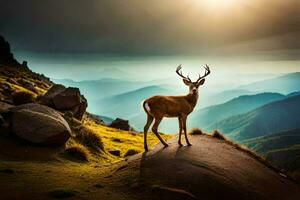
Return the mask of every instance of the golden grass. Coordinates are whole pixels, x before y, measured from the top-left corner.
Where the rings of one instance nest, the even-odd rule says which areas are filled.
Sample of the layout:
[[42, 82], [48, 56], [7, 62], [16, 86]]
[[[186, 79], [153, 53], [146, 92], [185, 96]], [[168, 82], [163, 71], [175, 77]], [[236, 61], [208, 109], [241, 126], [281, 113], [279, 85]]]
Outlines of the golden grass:
[[198, 128], [194, 128], [188, 133], [191, 135], [200, 135], [204, 134], [202, 130]]
[[[135, 150], [139, 153], [144, 151], [143, 140], [143, 133], [140, 133], [131, 131], [127, 131], [119, 130], [112, 128], [99, 124], [98, 124], [91, 120], [86, 120], [84, 124], [84, 126], [85, 126], [100, 136], [106, 150], [115, 149], [120, 150], [121, 152], [121, 157], [125, 157], [125, 155], [130, 149], [134, 149]], [[155, 135], [149, 132], [148, 137], [148, 146], [151, 147], [158, 143], [159, 143], [159, 141]], [[166, 140], [170, 139], [173, 136], [165, 134], [161, 134], [162, 137]]]
[[217, 130], [214, 130], [212, 134], [212, 137], [217, 138], [223, 140], [227, 140], [227, 138]]
[[80, 143], [85, 145], [87, 147], [92, 148], [92, 149], [97, 151], [102, 150], [104, 150], [104, 146], [102, 141], [101, 136], [94, 131], [87, 127], [83, 126], [81, 126], [77, 132], [76, 135], [75, 139], [80, 142]]
[[65, 150], [68, 154], [69, 155], [73, 158], [83, 161], [89, 161], [90, 155], [90, 153], [88, 149], [84, 146], [80, 144], [76, 143], [71, 143], [73, 144], [68, 145]]

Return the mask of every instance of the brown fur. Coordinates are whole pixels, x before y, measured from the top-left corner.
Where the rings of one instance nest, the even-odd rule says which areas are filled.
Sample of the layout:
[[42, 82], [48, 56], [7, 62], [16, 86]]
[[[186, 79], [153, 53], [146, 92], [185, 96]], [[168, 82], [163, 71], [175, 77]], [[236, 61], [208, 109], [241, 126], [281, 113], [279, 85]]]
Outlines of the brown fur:
[[179, 137], [178, 144], [182, 147], [181, 140], [181, 135], [183, 130], [185, 137], [188, 146], [192, 145], [191, 144], [188, 139], [186, 131], [186, 123], [187, 117], [194, 109], [197, 103], [198, 97], [198, 87], [204, 83], [205, 78], [198, 82], [188, 82], [184, 78], [183, 81], [189, 88], [189, 94], [180, 96], [154, 96], [147, 99], [143, 102], [143, 107], [147, 115], [147, 120], [146, 124], [144, 128], [144, 147], [146, 151], [148, 150], [147, 143], [147, 134], [148, 130], [154, 119], [156, 119], [152, 127], [153, 134], [154, 133], [166, 148], [168, 145], [160, 136], [158, 133], [158, 127], [161, 121], [165, 117], [177, 117], [179, 124]]

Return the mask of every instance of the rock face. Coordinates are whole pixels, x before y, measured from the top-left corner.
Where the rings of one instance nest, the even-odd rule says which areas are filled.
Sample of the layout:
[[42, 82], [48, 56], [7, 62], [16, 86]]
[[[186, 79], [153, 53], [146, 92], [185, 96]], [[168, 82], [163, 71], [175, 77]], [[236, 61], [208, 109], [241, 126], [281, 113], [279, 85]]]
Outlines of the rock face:
[[11, 132], [21, 138], [27, 141], [35, 144], [50, 145], [63, 145], [69, 139], [71, 132], [70, 128], [67, 122], [54, 110], [48, 107], [42, 105], [36, 104], [24, 104], [24, 105], [13, 107], [8, 109], [6, 113], [9, 117], [10, 122]]
[[119, 118], [116, 118], [110, 125], [110, 127], [111, 127], [123, 130], [129, 131], [131, 128], [129, 124], [129, 122], [130, 121]]
[[19, 64], [15, 59], [13, 55], [10, 50], [10, 44], [6, 41], [5, 40], [1, 35], [0, 38], [0, 64], [6, 64], [15, 65], [19, 65]]
[[80, 91], [78, 88], [74, 88], [72, 87], [66, 88], [62, 85], [57, 84], [52, 86], [45, 95], [41, 98], [42, 104], [46, 105], [55, 109], [63, 111], [72, 111], [74, 117], [80, 120], [81, 120], [86, 110], [87, 106], [87, 101], [83, 95], [81, 95]]

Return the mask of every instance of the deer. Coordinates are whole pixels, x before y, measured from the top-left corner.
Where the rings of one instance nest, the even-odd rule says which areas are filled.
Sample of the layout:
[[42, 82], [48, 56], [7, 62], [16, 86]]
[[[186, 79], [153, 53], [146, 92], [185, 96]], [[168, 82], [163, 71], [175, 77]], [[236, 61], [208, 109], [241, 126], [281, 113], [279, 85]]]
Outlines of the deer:
[[154, 123], [152, 127], [152, 131], [157, 137], [164, 146], [165, 149], [168, 145], [161, 137], [158, 132], [158, 127], [160, 123], [164, 117], [178, 118], [179, 128], [179, 133], [178, 144], [181, 148], [182, 145], [181, 140], [182, 130], [183, 130], [185, 137], [186, 142], [188, 146], [192, 145], [189, 141], [187, 136], [186, 123], [188, 115], [193, 111], [197, 103], [198, 99], [198, 90], [199, 86], [203, 85], [205, 81], [205, 77], [210, 74], [210, 70], [208, 65], [204, 65], [205, 73], [202, 77], [199, 73], [198, 79], [194, 82], [187, 76], [182, 75], [182, 65], [179, 65], [176, 70], [176, 72], [182, 79], [184, 84], [189, 87], [189, 92], [187, 95], [177, 96], [153, 96], [143, 101], [142, 106], [147, 115], [147, 119], [146, 123], [144, 127], [144, 147], [145, 151], [148, 151], [147, 140], [147, 135], [148, 131], [154, 119]]

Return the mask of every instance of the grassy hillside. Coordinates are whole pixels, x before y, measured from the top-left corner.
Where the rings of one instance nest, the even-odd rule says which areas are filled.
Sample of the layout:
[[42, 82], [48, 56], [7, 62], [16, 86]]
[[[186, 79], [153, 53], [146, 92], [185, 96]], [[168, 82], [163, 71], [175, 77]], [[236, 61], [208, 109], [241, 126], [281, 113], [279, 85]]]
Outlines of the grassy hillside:
[[[113, 150], [120, 150], [121, 154], [121, 157], [124, 157], [126, 153], [130, 150], [134, 150], [138, 153], [142, 152], [144, 151], [143, 144], [143, 133], [136, 132], [132, 131], [125, 131], [112, 128], [99, 124], [98, 124], [91, 120], [86, 120], [84, 123], [85, 126], [97, 134], [101, 139], [104, 145], [104, 147], [106, 151]], [[157, 138], [154, 134], [150, 133], [148, 135], [148, 143], [151, 147], [158, 143], [159, 142]], [[170, 135], [162, 134], [161, 132], [161, 136], [166, 140], [171, 138], [171, 136]]]
[[200, 110], [195, 111], [192, 116], [192, 120], [191, 124], [194, 126], [199, 126], [202, 128], [206, 128], [210, 126], [214, 123], [224, 119], [235, 115], [242, 114], [257, 108], [268, 103], [285, 98], [285, 96], [281, 94], [277, 93], [261, 93], [254, 95], [246, 95], [240, 96], [229, 101], [225, 103], [213, 106], [208, 107]]
[[298, 173], [300, 169], [300, 129], [292, 129], [294, 130], [289, 130], [281, 132], [255, 138], [244, 141], [243, 142], [244, 145], [258, 153], [266, 158], [274, 164], [291, 172], [292, 173]]
[[[47, 78], [41, 75], [32, 72], [28, 69], [24, 67], [20, 66], [16, 67], [3, 66], [0, 66], [0, 99], [12, 101], [13, 99], [13, 94], [16, 93], [20, 92], [30, 94], [35, 98], [40, 95], [44, 94], [49, 88], [52, 84]], [[29, 87], [28, 81], [30, 84], [31, 82], [33, 87]]]
[[286, 99], [274, 102], [258, 108], [245, 114], [237, 115], [226, 119], [216, 123], [209, 127], [212, 129], [218, 129], [222, 132], [226, 134], [230, 137], [235, 140], [241, 141], [246, 139], [250, 139], [256, 137], [270, 134], [290, 129], [300, 128], [300, 114], [299, 116], [300, 108], [299, 104], [300, 102], [300, 96], [294, 96]]

